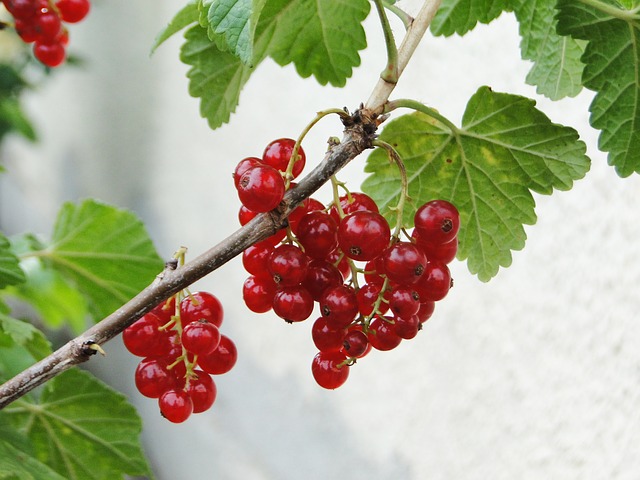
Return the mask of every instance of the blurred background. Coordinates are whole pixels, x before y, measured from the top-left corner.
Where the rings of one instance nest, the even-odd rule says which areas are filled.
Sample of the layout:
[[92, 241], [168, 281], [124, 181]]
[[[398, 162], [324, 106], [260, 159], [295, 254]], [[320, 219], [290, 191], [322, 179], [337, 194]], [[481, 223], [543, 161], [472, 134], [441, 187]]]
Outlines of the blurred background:
[[[144, 445], [159, 480], [201, 477], [235, 480], [416, 479], [637, 479], [640, 474], [640, 353], [639, 294], [640, 262], [638, 258], [640, 178], [619, 179], [597, 147], [597, 133], [588, 126], [589, 92], [553, 104], [523, 82], [531, 65], [521, 60], [515, 17], [505, 14], [488, 26], [481, 25], [463, 38], [425, 38], [393, 95], [420, 99], [458, 123], [469, 97], [482, 85], [532, 97], [553, 121], [578, 129], [593, 161], [591, 171], [571, 191], [536, 197], [538, 224], [528, 228], [526, 249], [513, 253], [513, 265], [485, 285], [469, 274], [465, 264], [455, 261], [451, 267], [456, 285], [417, 338], [390, 352], [375, 352], [356, 364], [346, 385], [333, 392], [316, 386], [309, 369], [315, 351], [307, 323], [289, 326], [272, 314], [254, 315], [242, 303], [241, 288], [246, 275], [238, 258], [198, 283], [194, 289], [211, 290], [225, 305], [223, 332], [233, 338], [241, 354], [234, 370], [216, 380], [219, 394], [213, 409], [176, 426], [161, 418], [155, 401], [139, 396], [132, 380], [137, 359], [124, 351], [119, 338], [106, 345], [110, 356], [90, 362], [90, 368], [129, 397], [144, 419]], [[198, 114], [198, 101], [187, 94], [186, 66], [177, 59], [182, 38], [177, 34], [150, 57], [152, 41], [181, 6], [170, 2], [95, 0], [89, 18], [71, 29], [71, 52], [85, 60], [83, 67], [62, 69], [24, 100], [41, 138], [36, 145], [12, 136], [0, 154], [6, 172], [0, 176], [0, 228], [9, 235], [28, 231], [49, 233], [62, 201], [90, 197], [131, 209], [143, 219], [161, 255], [166, 258], [184, 244], [192, 259], [236, 229], [239, 204], [230, 176], [237, 162], [247, 156], [259, 156], [268, 142], [279, 137], [296, 137], [318, 110], [346, 106], [351, 110], [367, 99], [384, 64], [381, 31], [372, 15], [366, 22], [369, 46], [346, 89], [322, 88], [312, 79], [299, 79], [293, 67], [280, 68], [267, 59], [248, 82], [230, 124], [212, 132]], [[309, 165], [322, 159], [328, 136], [341, 135], [341, 123], [330, 117], [313, 129], [304, 145]], [[363, 179], [364, 156], [353, 161], [339, 176], [355, 191]], [[329, 191], [320, 191], [318, 198], [328, 200]]]

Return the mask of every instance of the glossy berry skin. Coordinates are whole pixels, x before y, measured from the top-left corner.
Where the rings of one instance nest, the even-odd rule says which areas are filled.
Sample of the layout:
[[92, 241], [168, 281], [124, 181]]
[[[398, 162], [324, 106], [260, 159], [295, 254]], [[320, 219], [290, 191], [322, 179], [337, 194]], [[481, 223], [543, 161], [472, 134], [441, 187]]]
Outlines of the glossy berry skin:
[[[357, 301], [360, 314], [364, 316], [368, 316], [372, 314], [374, 309], [375, 304], [381, 292], [382, 283], [372, 282], [364, 285], [357, 291]], [[377, 313], [382, 314], [386, 313], [389, 308], [388, 302], [380, 301], [379, 304]]]
[[271, 311], [274, 297], [278, 287], [270, 276], [250, 276], [245, 281], [243, 285], [243, 299], [246, 305], [252, 312], [259, 313], [263, 313]]
[[306, 254], [312, 258], [323, 259], [337, 247], [337, 225], [333, 218], [324, 212], [319, 211], [315, 211], [307, 214], [301, 218], [297, 227], [297, 236], [298, 240], [304, 248]]
[[41, 43], [37, 42], [34, 44], [33, 51], [34, 55], [40, 62], [49, 67], [55, 67], [60, 65], [64, 60], [66, 56], [64, 46], [59, 43]]
[[303, 286], [293, 286], [291, 287], [284, 287], [278, 290], [274, 297], [272, 307], [275, 314], [289, 323], [305, 321], [310, 316], [313, 310], [313, 299], [308, 291]]
[[404, 317], [395, 317], [394, 322], [393, 328], [395, 333], [400, 337], [404, 339], [411, 339], [415, 337], [419, 331], [421, 327], [421, 323], [416, 315]]
[[444, 298], [451, 288], [451, 276], [450, 271], [446, 264], [435, 261], [427, 263], [427, 267], [423, 276], [420, 281], [413, 286], [418, 293], [422, 302], [431, 301], [438, 301]]
[[222, 304], [216, 296], [210, 293], [204, 292], [195, 292], [183, 299], [180, 304], [180, 308], [181, 320], [183, 327], [188, 324], [200, 320], [205, 320], [219, 328], [222, 325], [224, 313]]
[[247, 272], [253, 275], [264, 275], [268, 268], [268, 263], [271, 253], [275, 250], [269, 243], [260, 242], [247, 248], [242, 255], [242, 260], [243, 266]]
[[200, 413], [209, 409], [215, 401], [217, 394], [217, 389], [214, 381], [210, 375], [201, 370], [195, 369], [194, 372], [197, 377], [190, 379], [186, 392], [191, 399], [193, 404], [193, 413]]
[[345, 328], [351, 324], [355, 318], [358, 312], [358, 303], [356, 293], [351, 286], [341, 285], [325, 291], [321, 297], [319, 304], [322, 316], [326, 318], [329, 327], [333, 329]]
[[219, 344], [221, 336], [217, 326], [205, 320], [200, 320], [187, 324], [183, 329], [181, 338], [183, 347], [189, 352], [195, 355], [205, 355], [211, 353]]
[[415, 228], [411, 235], [415, 241], [417, 246], [420, 247], [425, 254], [428, 260], [433, 260], [442, 262], [447, 264], [455, 259], [459, 244], [457, 236], [447, 243], [435, 244], [424, 242]]
[[418, 293], [411, 288], [400, 286], [396, 286], [390, 291], [389, 308], [396, 316], [409, 317], [416, 314], [420, 307], [420, 298]]
[[334, 389], [339, 387], [345, 383], [349, 375], [349, 365], [343, 363], [347, 358], [339, 352], [318, 352], [315, 356], [312, 362], [312, 374], [317, 384], [326, 389]]
[[160, 397], [158, 401], [161, 415], [172, 423], [181, 423], [187, 420], [193, 412], [193, 403], [189, 395], [183, 390], [169, 390]]
[[142, 360], [138, 365], [135, 372], [134, 377], [136, 387], [141, 394], [150, 398], [158, 398], [165, 392], [178, 386], [178, 383], [174, 374], [167, 369], [168, 364], [166, 359], [162, 357], [150, 357]]
[[[280, 138], [269, 143], [265, 149], [262, 156], [262, 161], [266, 164], [282, 172], [286, 172], [296, 141], [289, 138]], [[300, 147], [297, 153], [297, 158], [293, 166], [292, 173], [292, 178], [297, 178], [304, 168], [306, 161], [306, 156], [304, 150]]]
[[157, 356], [167, 354], [170, 349], [170, 333], [158, 330], [161, 325], [159, 317], [152, 313], [147, 313], [142, 317], [124, 330], [122, 334], [123, 343], [129, 352], [137, 356], [144, 357]]
[[449, 202], [442, 200], [433, 200], [420, 207], [416, 212], [414, 218], [414, 222], [415, 228], [422, 239], [425, 243], [440, 244], [452, 241], [459, 231], [460, 221], [459, 213], [455, 206]]
[[435, 301], [425, 301], [420, 304], [420, 307], [416, 315], [420, 323], [424, 323], [433, 315], [435, 308]]
[[360, 327], [357, 328], [350, 328], [344, 337], [342, 352], [349, 357], [362, 358], [371, 350], [371, 346], [367, 336]]
[[240, 178], [237, 189], [238, 195], [241, 203], [251, 211], [261, 213], [270, 211], [277, 207], [284, 197], [285, 187], [284, 181], [280, 173], [275, 169], [267, 165], [262, 165], [249, 168]]
[[339, 329], [331, 329], [329, 326], [325, 317], [319, 317], [314, 323], [311, 330], [313, 343], [319, 351], [328, 352], [333, 351], [335, 352], [340, 351], [343, 346], [344, 338], [347, 333], [347, 330], [343, 328]]
[[233, 176], [234, 184], [236, 189], [238, 188], [241, 176], [249, 169], [261, 165], [262, 163], [261, 159], [254, 157], [247, 157], [240, 161], [237, 165], [234, 171]]
[[388, 247], [390, 236], [390, 228], [388, 222], [379, 213], [368, 211], [357, 211], [348, 215], [342, 219], [338, 228], [338, 241], [340, 249], [351, 259], [361, 261], [368, 261], [373, 259], [382, 253]]
[[423, 274], [425, 270], [427, 262], [427, 258], [421, 249], [417, 246], [408, 242], [398, 242], [385, 250], [381, 256], [384, 273], [386, 274], [390, 281], [404, 285], [410, 285], [417, 282]]
[[232, 369], [237, 360], [238, 353], [234, 342], [228, 337], [222, 334], [218, 347], [212, 352], [210, 354], [198, 357], [198, 364], [204, 372], [214, 375], [218, 375], [226, 373]]
[[79, 22], [85, 18], [89, 12], [90, 8], [90, 4], [89, 0], [58, 0], [56, 4], [62, 20], [68, 23], [75, 23]]
[[[356, 211], [362, 210], [371, 211], [378, 213], [379, 211], [378, 207], [374, 200], [366, 194], [359, 192], [351, 192], [350, 195], [343, 195], [339, 200], [344, 216], [345, 216]], [[330, 209], [329, 213], [338, 224], [340, 221], [340, 217], [337, 209], [334, 204]]]
[[272, 275], [274, 282], [280, 286], [295, 286], [300, 284], [306, 277], [309, 262], [309, 258], [301, 249], [294, 245], [284, 244], [274, 249], [269, 258], [268, 265], [268, 272]]
[[314, 301], [319, 301], [325, 290], [342, 285], [343, 281], [343, 277], [337, 267], [324, 260], [312, 260], [309, 264], [306, 276], [301, 285], [307, 289], [311, 295]]
[[402, 338], [395, 333], [393, 323], [381, 319], [381, 317], [376, 317], [371, 323], [369, 327], [368, 337], [369, 341], [374, 348], [381, 351], [387, 351], [396, 348], [401, 343]]

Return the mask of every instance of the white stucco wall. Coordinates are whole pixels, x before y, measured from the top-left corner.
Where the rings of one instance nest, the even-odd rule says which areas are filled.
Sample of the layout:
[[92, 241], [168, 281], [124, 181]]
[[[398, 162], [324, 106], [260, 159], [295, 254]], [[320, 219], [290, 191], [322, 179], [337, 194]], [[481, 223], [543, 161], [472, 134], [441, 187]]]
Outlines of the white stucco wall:
[[[480, 283], [459, 261], [452, 265], [456, 285], [418, 337], [389, 352], [374, 352], [355, 366], [345, 387], [328, 392], [316, 387], [309, 370], [314, 350], [307, 324], [288, 326], [272, 315], [254, 315], [242, 305], [240, 291], [245, 275], [238, 259], [196, 285], [219, 296], [227, 309], [223, 331], [234, 338], [241, 353], [236, 369], [218, 380], [218, 399], [212, 410], [177, 426], [161, 419], [154, 401], [139, 396], [133, 386], [134, 359], [115, 340], [106, 346], [110, 356], [92, 362], [93, 367], [130, 396], [144, 418], [144, 439], [159, 480], [202, 478], [257, 480], [319, 479], [496, 480], [529, 479], [634, 480], [640, 477], [640, 352], [639, 299], [640, 263], [638, 259], [640, 178], [619, 179], [596, 148], [597, 134], [588, 125], [589, 92], [555, 104], [540, 98], [539, 105], [554, 121], [578, 128], [594, 162], [590, 173], [569, 192], [556, 192], [550, 197], [536, 196], [538, 224], [529, 228], [526, 249], [514, 254], [513, 265], [487, 284]], [[146, 220], [162, 254], [168, 257], [181, 244], [197, 255], [236, 228], [237, 201], [230, 176], [235, 163], [245, 156], [257, 155], [272, 138], [297, 135], [317, 110], [336, 106], [353, 108], [366, 99], [382, 65], [378, 26], [368, 23], [372, 49], [363, 54], [363, 64], [344, 91], [320, 87], [312, 80], [299, 80], [292, 67], [282, 69], [266, 61], [251, 78], [232, 123], [212, 133], [199, 117], [197, 101], [187, 95], [186, 67], [177, 60], [180, 38], [173, 38], [149, 60], [148, 53], [152, 38], [177, 9], [170, 3], [114, 1], [96, 3], [91, 19], [72, 30], [72, 47], [88, 59], [87, 69], [66, 69], [28, 101], [43, 141], [34, 147], [13, 139], [4, 156], [9, 173], [0, 177], [0, 217], [6, 229], [47, 231], [62, 199], [92, 196], [134, 209]], [[497, 90], [534, 96], [536, 91], [522, 82], [530, 66], [520, 60], [516, 22], [506, 15], [462, 38], [426, 39], [397, 89], [396, 97], [415, 97], [435, 107], [451, 119], [458, 120], [470, 95], [484, 83]], [[338, 121], [324, 120], [305, 143], [309, 163], [321, 159], [327, 136], [341, 134]], [[362, 159], [358, 159], [340, 176], [355, 186], [361, 179]]]

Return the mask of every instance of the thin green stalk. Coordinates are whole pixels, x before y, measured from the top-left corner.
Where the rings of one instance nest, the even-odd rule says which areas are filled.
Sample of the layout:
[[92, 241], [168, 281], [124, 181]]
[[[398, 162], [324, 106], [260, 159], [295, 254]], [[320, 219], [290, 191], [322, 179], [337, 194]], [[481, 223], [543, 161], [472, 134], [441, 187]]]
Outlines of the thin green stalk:
[[417, 101], [408, 99], [399, 99], [388, 102], [387, 103], [384, 108], [384, 113], [388, 113], [398, 108], [407, 108], [421, 112], [437, 120], [449, 128], [453, 134], [457, 136], [460, 131], [458, 127], [436, 110]]
[[392, 13], [396, 15], [402, 22], [406, 30], [408, 30], [414, 20], [413, 17], [403, 10], [396, 5], [388, 2], [389, 1], [383, 1], [384, 7]]
[[382, 148], [387, 152], [389, 158], [398, 168], [400, 174], [401, 186], [400, 197], [396, 206], [392, 209], [396, 211], [396, 224], [393, 236], [397, 241], [402, 231], [404, 207], [408, 197], [408, 180], [406, 170], [404, 163], [394, 148], [389, 144], [378, 139], [373, 142], [374, 146]]
[[637, 15], [638, 11], [637, 7], [631, 10], [621, 9], [609, 4], [603, 2], [599, 0], [580, 0], [583, 4], [591, 6], [615, 18], [628, 22], [638, 20]]
[[387, 64], [383, 71], [381, 72], [380, 77], [387, 82], [393, 84], [397, 83], [399, 77], [398, 60], [398, 52], [397, 47], [391, 26], [388, 19], [382, 0], [374, 0], [374, 4], [375, 4], [383, 31], [387, 52]]

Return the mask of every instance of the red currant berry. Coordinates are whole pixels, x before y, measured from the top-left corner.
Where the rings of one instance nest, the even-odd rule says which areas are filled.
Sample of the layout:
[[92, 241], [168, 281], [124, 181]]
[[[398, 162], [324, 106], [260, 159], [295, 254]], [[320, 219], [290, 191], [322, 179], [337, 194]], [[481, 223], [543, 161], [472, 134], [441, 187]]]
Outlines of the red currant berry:
[[175, 313], [175, 297], [172, 296], [168, 299], [162, 302], [152, 309], [151, 313], [155, 314], [159, 319], [161, 325], [164, 325], [171, 321], [172, 317]]
[[207, 292], [194, 292], [183, 299], [180, 304], [180, 310], [181, 320], [183, 327], [188, 324], [200, 320], [205, 320], [219, 328], [223, 324], [223, 308], [221, 303], [216, 296]]
[[238, 189], [239, 185], [240, 179], [245, 172], [251, 168], [261, 165], [262, 161], [256, 157], [247, 157], [239, 162], [234, 170], [233, 177], [235, 188]]
[[324, 209], [324, 205], [316, 199], [310, 198], [306, 198], [288, 217], [289, 225], [293, 233], [297, 236], [297, 228], [300, 221], [306, 214], [312, 212], [317, 211], [321, 211]]
[[[345, 216], [356, 211], [364, 210], [379, 213], [378, 207], [374, 200], [366, 194], [359, 192], [351, 192], [350, 194], [342, 196], [339, 200], [344, 216]], [[334, 203], [329, 212], [332, 217], [338, 224], [340, 221], [340, 216]]]
[[426, 266], [427, 260], [425, 255], [419, 247], [411, 243], [405, 242], [398, 242], [385, 250], [381, 256], [384, 272], [390, 281], [404, 285], [409, 285], [415, 283], [423, 274]]
[[414, 218], [414, 224], [423, 242], [439, 244], [450, 242], [457, 234], [460, 224], [460, 220], [458, 211], [454, 205], [449, 202], [442, 200], [433, 200], [420, 207], [416, 212]]
[[309, 263], [306, 277], [301, 284], [311, 295], [314, 301], [319, 301], [324, 291], [330, 288], [342, 285], [343, 281], [343, 277], [337, 267], [326, 261], [322, 260], [314, 260]]
[[308, 270], [309, 258], [296, 245], [284, 244], [276, 248], [270, 256], [268, 264], [268, 269], [276, 283], [281, 286], [295, 286], [300, 284], [305, 278]]
[[368, 337], [369, 341], [373, 347], [378, 350], [385, 351], [391, 350], [397, 347], [401, 342], [402, 338], [395, 333], [393, 323], [381, 317], [376, 317], [371, 323], [369, 327]]
[[[377, 283], [368, 283], [362, 286], [358, 291], [356, 295], [358, 304], [358, 309], [361, 315], [368, 316], [373, 313], [375, 304], [381, 294], [381, 289], [382, 283]], [[380, 301], [378, 307], [377, 314], [383, 314], [387, 312], [389, 308], [388, 302]]]
[[344, 337], [343, 342], [343, 347], [342, 352], [349, 357], [361, 358], [367, 354], [371, 349], [371, 345], [366, 334], [362, 330], [362, 326], [359, 325], [350, 328]]
[[195, 369], [194, 371], [196, 377], [190, 379], [188, 387], [186, 391], [193, 403], [193, 413], [200, 413], [209, 409], [215, 401], [217, 394], [217, 389], [214, 381], [210, 375], [201, 370]]
[[326, 261], [327, 261], [337, 267], [341, 274], [344, 280], [348, 280], [351, 274], [351, 269], [348, 258], [344, 254], [340, 249], [337, 249], [332, 252], [326, 257]]
[[423, 276], [413, 287], [418, 293], [422, 302], [431, 301], [437, 301], [443, 299], [447, 294], [451, 288], [452, 282], [450, 271], [446, 264], [435, 261], [433, 262], [429, 261]]
[[310, 316], [313, 310], [314, 303], [310, 293], [303, 286], [293, 286], [291, 287], [283, 287], [277, 291], [274, 297], [272, 307], [275, 314], [289, 323], [304, 321]]
[[61, 64], [65, 58], [65, 47], [59, 43], [43, 43], [35, 42], [33, 49], [34, 55], [40, 62], [49, 67], [55, 67]]
[[254, 313], [265, 313], [272, 309], [273, 300], [278, 287], [270, 276], [250, 276], [245, 281], [243, 285], [243, 299], [247, 307]]
[[423, 241], [415, 229], [412, 234], [412, 238], [416, 239], [416, 244], [420, 247], [425, 254], [428, 260], [438, 261], [446, 264], [450, 263], [455, 258], [458, 248], [458, 238], [457, 236], [452, 240], [446, 243], [438, 244], [432, 244], [424, 242]]
[[323, 259], [333, 251], [337, 246], [337, 223], [327, 214], [320, 211], [315, 211], [307, 214], [300, 220], [297, 229], [297, 237], [304, 249], [306, 254], [312, 258]]
[[200, 320], [187, 324], [183, 329], [181, 338], [183, 346], [187, 351], [195, 355], [205, 355], [213, 351], [219, 344], [221, 335], [217, 326], [205, 320]]
[[160, 397], [158, 403], [162, 416], [173, 423], [181, 423], [187, 420], [192, 413], [194, 408], [193, 403], [189, 395], [183, 390], [169, 390]]
[[421, 324], [422, 323], [426, 322], [432, 315], [434, 311], [435, 307], [435, 301], [426, 301], [421, 303], [418, 311], [416, 315]]
[[339, 351], [343, 345], [343, 340], [347, 332], [344, 328], [335, 330], [335, 329], [330, 328], [325, 317], [320, 317], [313, 324], [311, 333], [314, 344], [319, 351], [329, 352], [330, 351]]
[[405, 317], [409, 317], [416, 314], [418, 312], [420, 305], [420, 298], [417, 292], [411, 288], [400, 286], [396, 286], [390, 291], [389, 306], [390, 310], [397, 316]]
[[228, 337], [224, 335], [221, 335], [220, 343], [216, 349], [209, 354], [203, 356], [199, 356], [197, 362], [201, 369], [207, 373], [215, 375], [218, 375], [226, 373], [232, 369], [237, 360], [237, 349], [233, 341]]
[[326, 389], [334, 389], [339, 387], [345, 383], [349, 374], [349, 365], [345, 363], [346, 357], [342, 354], [338, 352], [318, 352], [315, 356], [312, 362], [312, 374], [317, 384]]
[[159, 330], [160, 325], [160, 320], [154, 313], [148, 313], [125, 329], [122, 334], [123, 343], [129, 352], [136, 356], [145, 357], [157, 356], [167, 354], [171, 347], [170, 342], [170, 335], [168, 332]]
[[274, 249], [269, 243], [260, 242], [247, 248], [242, 255], [242, 262], [244, 267], [247, 272], [253, 275], [264, 275], [268, 268], [268, 264], [269, 258]]
[[408, 317], [395, 317], [394, 322], [394, 332], [400, 337], [404, 339], [410, 339], [414, 338], [417, 334], [421, 327], [421, 324], [416, 314]]
[[350, 325], [355, 318], [358, 312], [358, 304], [355, 290], [351, 286], [341, 285], [325, 291], [321, 297], [319, 304], [321, 313], [327, 320], [329, 327], [335, 329], [344, 328]]
[[356, 211], [344, 217], [340, 223], [338, 230], [338, 240], [340, 248], [348, 257], [355, 260], [364, 261], [372, 260], [384, 251], [388, 247], [390, 236], [390, 227], [386, 220], [378, 213], [367, 211]]
[[68, 23], [76, 23], [84, 19], [87, 15], [90, 9], [90, 4], [89, 0], [57, 0], [56, 5], [62, 18], [62, 20]]
[[[266, 146], [262, 158], [263, 162], [282, 172], [286, 171], [293, 152], [296, 141], [289, 138], [282, 138], [273, 141]], [[304, 168], [306, 161], [306, 156], [301, 146], [299, 147], [294, 165], [292, 171], [292, 178], [297, 178]]]
[[167, 368], [168, 365], [166, 359], [159, 357], [150, 357], [142, 360], [138, 365], [135, 371], [134, 378], [136, 387], [141, 394], [150, 398], [159, 398], [164, 392], [177, 387], [177, 382], [175, 376]]
[[252, 211], [261, 213], [270, 211], [277, 207], [284, 197], [285, 187], [284, 181], [280, 173], [275, 169], [267, 165], [263, 165], [250, 168], [240, 177], [237, 190], [239, 198], [243, 205]]

